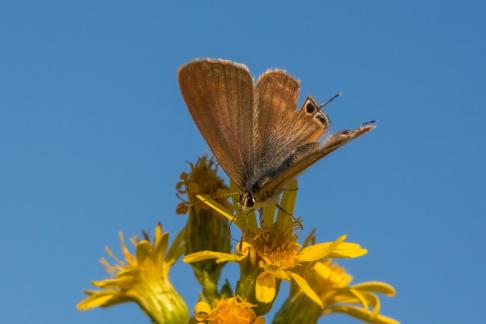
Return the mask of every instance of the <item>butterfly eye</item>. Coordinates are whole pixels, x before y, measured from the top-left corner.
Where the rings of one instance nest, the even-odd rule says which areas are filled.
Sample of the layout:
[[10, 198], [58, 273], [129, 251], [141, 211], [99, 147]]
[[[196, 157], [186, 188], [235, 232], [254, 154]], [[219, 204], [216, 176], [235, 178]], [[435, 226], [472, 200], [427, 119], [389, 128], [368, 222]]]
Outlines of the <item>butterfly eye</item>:
[[253, 208], [255, 204], [255, 199], [252, 194], [250, 197], [249, 195], [249, 199], [246, 202], [246, 207], [249, 208]]
[[314, 103], [308, 102], [305, 107], [307, 115], [308, 114], [312, 114], [318, 109], [312, 104]]
[[241, 194], [239, 198], [239, 202], [242, 207], [245, 208], [253, 208], [255, 204], [255, 198], [252, 193], [246, 192], [242, 194]]

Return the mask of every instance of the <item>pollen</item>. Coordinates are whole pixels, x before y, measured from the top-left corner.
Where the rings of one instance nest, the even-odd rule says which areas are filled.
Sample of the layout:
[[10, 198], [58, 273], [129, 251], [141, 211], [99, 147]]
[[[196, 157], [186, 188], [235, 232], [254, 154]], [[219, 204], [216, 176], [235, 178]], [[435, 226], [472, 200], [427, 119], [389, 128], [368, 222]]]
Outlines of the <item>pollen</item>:
[[257, 256], [261, 258], [267, 265], [275, 266], [281, 269], [293, 268], [297, 263], [296, 257], [300, 247], [296, 241], [296, 237], [291, 234], [282, 232], [277, 226], [273, 225], [272, 226], [260, 228], [252, 233], [247, 235], [246, 240], [248, 242], [255, 248]]
[[[237, 296], [238, 297], [227, 298], [219, 300], [212, 310], [204, 309], [201, 305], [196, 306], [196, 319], [204, 323], [217, 324], [253, 324], [264, 323], [263, 318], [258, 317], [252, 309], [257, 306], [249, 303], [242, 298]], [[209, 311], [209, 314], [205, 312]]]

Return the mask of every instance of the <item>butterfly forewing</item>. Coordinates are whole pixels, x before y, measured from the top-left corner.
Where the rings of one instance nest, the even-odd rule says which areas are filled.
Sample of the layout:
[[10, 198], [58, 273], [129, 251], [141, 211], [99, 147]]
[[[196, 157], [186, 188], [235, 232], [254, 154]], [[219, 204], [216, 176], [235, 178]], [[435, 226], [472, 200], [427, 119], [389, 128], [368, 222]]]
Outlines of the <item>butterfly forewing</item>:
[[203, 59], [190, 62], [179, 69], [178, 75], [181, 92], [193, 118], [219, 163], [231, 179], [241, 188], [245, 179], [253, 172], [253, 156], [254, 152], [253, 137], [254, 108], [253, 101], [253, 80], [248, 70], [245, 66], [228, 61]]

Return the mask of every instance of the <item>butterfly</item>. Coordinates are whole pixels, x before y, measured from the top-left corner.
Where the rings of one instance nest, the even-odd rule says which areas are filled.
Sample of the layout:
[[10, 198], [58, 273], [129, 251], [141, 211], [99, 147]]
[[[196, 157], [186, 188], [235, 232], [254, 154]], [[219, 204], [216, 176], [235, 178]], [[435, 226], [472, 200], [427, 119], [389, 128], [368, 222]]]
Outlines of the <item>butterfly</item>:
[[268, 70], [259, 76], [255, 83], [249, 70], [245, 65], [221, 59], [196, 59], [180, 67], [178, 71], [178, 78], [182, 95], [196, 124], [222, 168], [241, 191], [238, 201], [241, 209], [246, 210], [260, 207], [268, 200], [274, 198], [285, 189], [285, 185], [314, 163], [351, 140], [376, 128], [373, 122], [366, 123], [353, 130], [346, 130], [330, 135], [321, 145], [321, 141], [329, 127], [329, 118], [320, 105], [311, 97], [307, 97], [299, 110], [296, 109], [300, 86], [298, 81], [283, 70]]

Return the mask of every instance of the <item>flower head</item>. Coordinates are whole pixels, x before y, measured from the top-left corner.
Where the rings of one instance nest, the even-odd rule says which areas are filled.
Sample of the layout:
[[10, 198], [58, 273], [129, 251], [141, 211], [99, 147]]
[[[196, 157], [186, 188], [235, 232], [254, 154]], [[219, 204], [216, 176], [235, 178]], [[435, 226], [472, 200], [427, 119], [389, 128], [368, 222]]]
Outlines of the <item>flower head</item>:
[[118, 259], [108, 247], [107, 252], [114, 260], [116, 264], [110, 264], [104, 257], [101, 262], [111, 277], [100, 281], [93, 281], [92, 285], [102, 289], [93, 291], [89, 290], [84, 292], [89, 296], [77, 305], [78, 310], [87, 310], [98, 307], [105, 307], [126, 302], [135, 302], [157, 323], [187, 322], [188, 318], [187, 306], [172, 285], [168, 276], [169, 269], [183, 251], [183, 233], [179, 234], [172, 244], [171, 248], [167, 251], [168, 239], [168, 233], [162, 231], [160, 223], [156, 228], [154, 239], [151, 243], [146, 233], [144, 239], [132, 239], [136, 251], [135, 255], [130, 252], [125, 244], [122, 233], [120, 233], [120, 239], [124, 260]]
[[327, 260], [323, 262], [317, 262], [312, 269], [314, 273], [310, 273], [315, 279], [316, 289], [324, 305], [323, 315], [334, 313], [344, 313], [370, 322], [388, 324], [396, 324], [400, 322], [380, 314], [381, 303], [377, 293], [382, 294], [389, 297], [393, 297], [396, 293], [395, 289], [390, 285], [386, 283], [377, 281], [371, 282], [367, 282], [351, 285], [352, 277], [346, 270], [331, 260]]
[[346, 270], [330, 259], [316, 262], [313, 266], [303, 269], [302, 275], [312, 286], [314, 290], [318, 295], [322, 303], [322, 307], [318, 307], [307, 298], [297, 287], [293, 285], [289, 296], [279, 312], [277, 314], [274, 321], [276, 324], [285, 323], [290, 315], [296, 316], [304, 322], [316, 322], [319, 317], [334, 313], [342, 313], [347, 314], [365, 321], [380, 324], [397, 324], [399, 322], [392, 318], [380, 314], [380, 300], [377, 294], [379, 293], [391, 297], [395, 295], [395, 289], [391, 286], [383, 282], [367, 282], [351, 285], [352, 277]]
[[180, 176], [180, 181], [176, 184], [176, 188], [179, 194], [187, 195], [189, 202], [183, 202], [179, 203], [176, 209], [176, 214], [186, 214], [191, 208], [202, 209], [210, 209], [210, 207], [200, 203], [197, 199], [195, 195], [208, 194], [214, 196], [216, 201], [228, 208], [227, 198], [226, 194], [228, 189], [223, 180], [217, 174], [217, 165], [215, 161], [207, 156], [202, 156], [197, 159], [196, 163], [189, 163], [190, 168], [190, 172], [182, 172]]
[[[222, 179], [217, 176], [217, 166], [213, 159], [204, 156], [199, 158], [196, 163], [190, 163], [190, 173], [183, 172], [180, 176], [180, 182], [178, 182], [176, 188], [179, 194], [187, 196], [188, 202], [183, 202], [177, 206], [177, 213], [188, 213], [188, 217], [185, 234], [185, 242], [186, 249], [185, 253], [189, 254], [203, 250], [208, 250], [224, 252], [230, 252], [231, 248], [228, 220], [220, 215], [211, 208], [197, 199], [195, 195], [208, 194], [220, 198], [214, 198], [218, 203], [229, 209], [228, 199], [226, 195], [227, 188]], [[222, 268], [225, 264], [218, 264], [213, 260], [207, 260], [191, 264], [192, 268], [197, 279], [201, 285], [204, 297], [211, 303], [216, 299], [221, 297], [221, 292], [218, 292], [217, 287]]]
[[219, 300], [212, 309], [209, 304], [203, 301], [197, 303], [195, 307], [195, 318], [199, 323], [218, 324], [264, 324], [265, 320], [261, 317], [256, 315], [253, 309], [257, 306], [244, 300], [244, 299], [238, 296]]
[[[366, 254], [367, 250], [355, 243], [344, 242], [346, 236], [342, 236], [333, 242], [315, 244], [302, 247], [297, 241], [297, 236], [294, 231], [299, 222], [290, 216], [294, 206], [296, 191], [289, 191], [284, 194], [276, 217], [274, 216], [275, 206], [268, 206], [263, 212], [262, 226], [258, 227], [254, 226], [247, 229], [233, 254], [207, 250], [194, 253], [186, 256], [183, 261], [190, 263], [214, 258], [218, 263], [230, 261], [240, 262], [241, 278], [237, 293], [242, 296], [266, 304], [273, 302], [281, 279], [295, 282], [304, 293], [320, 306], [323, 307], [322, 301], [316, 293], [307, 282], [299, 273], [302, 266], [325, 258], [341, 258], [358, 257]], [[210, 203], [218, 207], [217, 211], [224, 208], [211, 201]]]

